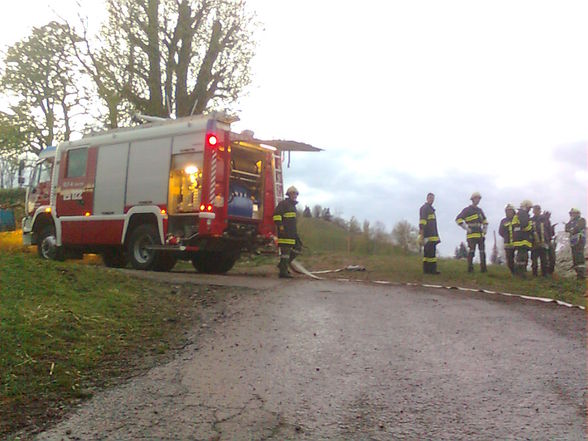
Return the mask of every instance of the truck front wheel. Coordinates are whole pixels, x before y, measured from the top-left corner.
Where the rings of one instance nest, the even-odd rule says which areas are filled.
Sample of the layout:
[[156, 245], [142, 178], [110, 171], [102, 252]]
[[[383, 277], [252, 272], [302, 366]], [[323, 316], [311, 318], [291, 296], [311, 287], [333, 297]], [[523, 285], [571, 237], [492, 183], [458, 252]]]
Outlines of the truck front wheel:
[[128, 241], [127, 252], [129, 259], [133, 268], [140, 270], [151, 270], [157, 262], [159, 253], [155, 250], [147, 248], [151, 245], [155, 245], [160, 243], [157, 228], [153, 225], [141, 225], [134, 229]]
[[57, 247], [56, 236], [54, 227], [51, 225], [47, 225], [42, 228], [38, 236], [37, 243], [37, 248], [38, 254], [42, 259], [51, 260], [63, 260], [63, 250], [59, 247]]

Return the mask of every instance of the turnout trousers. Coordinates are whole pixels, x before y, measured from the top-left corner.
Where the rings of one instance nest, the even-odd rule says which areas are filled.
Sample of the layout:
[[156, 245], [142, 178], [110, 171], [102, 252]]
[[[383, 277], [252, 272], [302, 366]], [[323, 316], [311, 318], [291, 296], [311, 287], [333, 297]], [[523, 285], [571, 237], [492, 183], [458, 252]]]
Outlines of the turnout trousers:
[[537, 276], [538, 272], [539, 264], [541, 269], [541, 275], [545, 277], [548, 273], [548, 263], [547, 259], [549, 250], [543, 247], [536, 247], [532, 248], [531, 252], [532, 270], [533, 276]]
[[435, 274], [437, 271], [437, 265], [436, 250], [437, 242], [427, 242], [424, 246], [423, 253], [424, 251], [423, 264], [423, 272], [426, 274]]
[[473, 261], [475, 254], [476, 246], [479, 250], [480, 262], [480, 268], [482, 273], [487, 271], [486, 263], [485, 244], [485, 240], [484, 236], [479, 238], [473, 238], [467, 239], [468, 247], [469, 249], [467, 261], [468, 261], [468, 272], [473, 272]]
[[584, 252], [585, 242], [581, 240], [578, 244], [570, 246], [572, 250], [573, 266], [575, 271], [578, 279], [585, 279], [585, 270], [586, 268]]
[[529, 253], [529, 247], [524, 245], [515, 247], [516, 252], [515, 261], [515, 274], [523, 276], [526, 274], [527, 267], [528, 263]]
[[515, 274], [515, 249], [512, 247], [505, 247], [505, 252], [506, 262], [511, 274]]

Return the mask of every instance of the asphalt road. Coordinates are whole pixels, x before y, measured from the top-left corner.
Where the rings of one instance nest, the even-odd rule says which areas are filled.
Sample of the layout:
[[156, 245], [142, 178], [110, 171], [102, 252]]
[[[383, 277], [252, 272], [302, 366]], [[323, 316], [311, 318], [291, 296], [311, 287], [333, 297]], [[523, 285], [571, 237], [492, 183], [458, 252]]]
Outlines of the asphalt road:
[[177, 284], [188, 280], [204, 283], [243, 285], [258, 288], [257, 293], [230, 300], [221, 315], [205, 317], [206, 324], [194, 330], [194, 341], [172, 361], [118, 387], [99, 394], [53, 429], [38, 436], [39, 440], [133, 439], [192, 440], [425, 440], [584, 440], [586, 435], [586, 328], [584, 311], [532, 301], [445, 290], [297, 279], [279, 283], [276, 279], [226, 276], [207, 279], [193, 274], [151, 275], [150, 277], [172, 277]]

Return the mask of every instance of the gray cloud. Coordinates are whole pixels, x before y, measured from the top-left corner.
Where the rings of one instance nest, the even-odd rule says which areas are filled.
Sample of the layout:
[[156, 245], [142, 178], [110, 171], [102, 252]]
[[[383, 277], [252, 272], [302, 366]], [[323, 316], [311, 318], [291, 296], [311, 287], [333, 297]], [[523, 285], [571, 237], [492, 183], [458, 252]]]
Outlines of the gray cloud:
[[[300, 195], [300, 204], [312, 206], [319, 203], [341, 213], [346, 220], [353, 216], [361, 220], [382, 221], [390, 230], [397, 221], [406, 220], [418, 226], [418, 211], [429, 191], [436, 194], [435, 206], [437, 210], [439, 230], [442, 242], [439, 248], [442, 255], [449, 256], [465, 237], [464, 232], [454, 222], [456, 215], [470, 203], [469, 197], [473, 191], [480, 191], [483, 196], [480, 206], [485, 211], [490, 223], [487, 249], [490, 250], [493, 244], [492, 232], [497, 229], [503, 216], [505, 203], [512, 203], [518, 206], [523, 199], [529, 199], [553, 213], [552, 221], [560, 223], [567, 221], [569, 208], [576, 206], [586, 213], [587, 196], [585, 182], [577, 178], [577, 172], [586, 171], [586, 142], [560, 147], [555, 153], [553, 173], [544, 179], [540, 176], [532, 176], [532, 170], [521, 171], [531, 176], [530, 185], [523, 187], [512, 186], [496, 188], [496, 176], [478, 174], [473, 170], [445, 170], [443, 177], [416, 176], [396, 170], [390, 165], [388, 174], [374, 174], [367, 170], [354, 169], [352, 159], [347, 155], [331, 151], [314, 154], [293, 154], [291, 168], [285, 171], [286, 184], [291, 181], [303, 182], [308, 186], [330, 195], [330, 202], [324, 203], [307, 198], [304, 194]], [[521, 173], [520, 169], [509, 163], [505, 157], [505, 166], [513, 166], [513, 173]], [[374, 164], [374, 170], [387, 170], [386, 164]]]

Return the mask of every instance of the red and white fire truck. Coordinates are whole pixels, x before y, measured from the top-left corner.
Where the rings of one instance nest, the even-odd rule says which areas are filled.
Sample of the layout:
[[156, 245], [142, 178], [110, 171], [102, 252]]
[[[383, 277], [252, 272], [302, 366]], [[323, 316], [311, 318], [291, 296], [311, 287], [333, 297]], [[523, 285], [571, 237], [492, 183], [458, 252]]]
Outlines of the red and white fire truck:
[[137, 127], [111, 130], [60, 144], [57, 148], [45, 149], [37, 162], [27, 191], [26, 214], [22, 224], [24, 244], [37, 245], [39, 256], [48, 259], [62, 259], [69, 256], [79, 258], [85, 253], [99, 253], [108, 267], [123, 267], [130, 263], [135, 269], [170, 271], [178, 259], [191, 260], [198, 272], [223, 273], [231, 269], [243, 250], [252, 251], [272, 243], [275, 231], [272, 216], [274, 207], [283, 197], [282, 172], [282, 153], [286, 151], [316, 151], [321, 150], [307, 144], [282, 140], [262, 141], [253, 137], [253, 132], [232, 133], [230, 127], [237, 119], [221, 113], [168, 120], [147, 118], [148, 122]]

